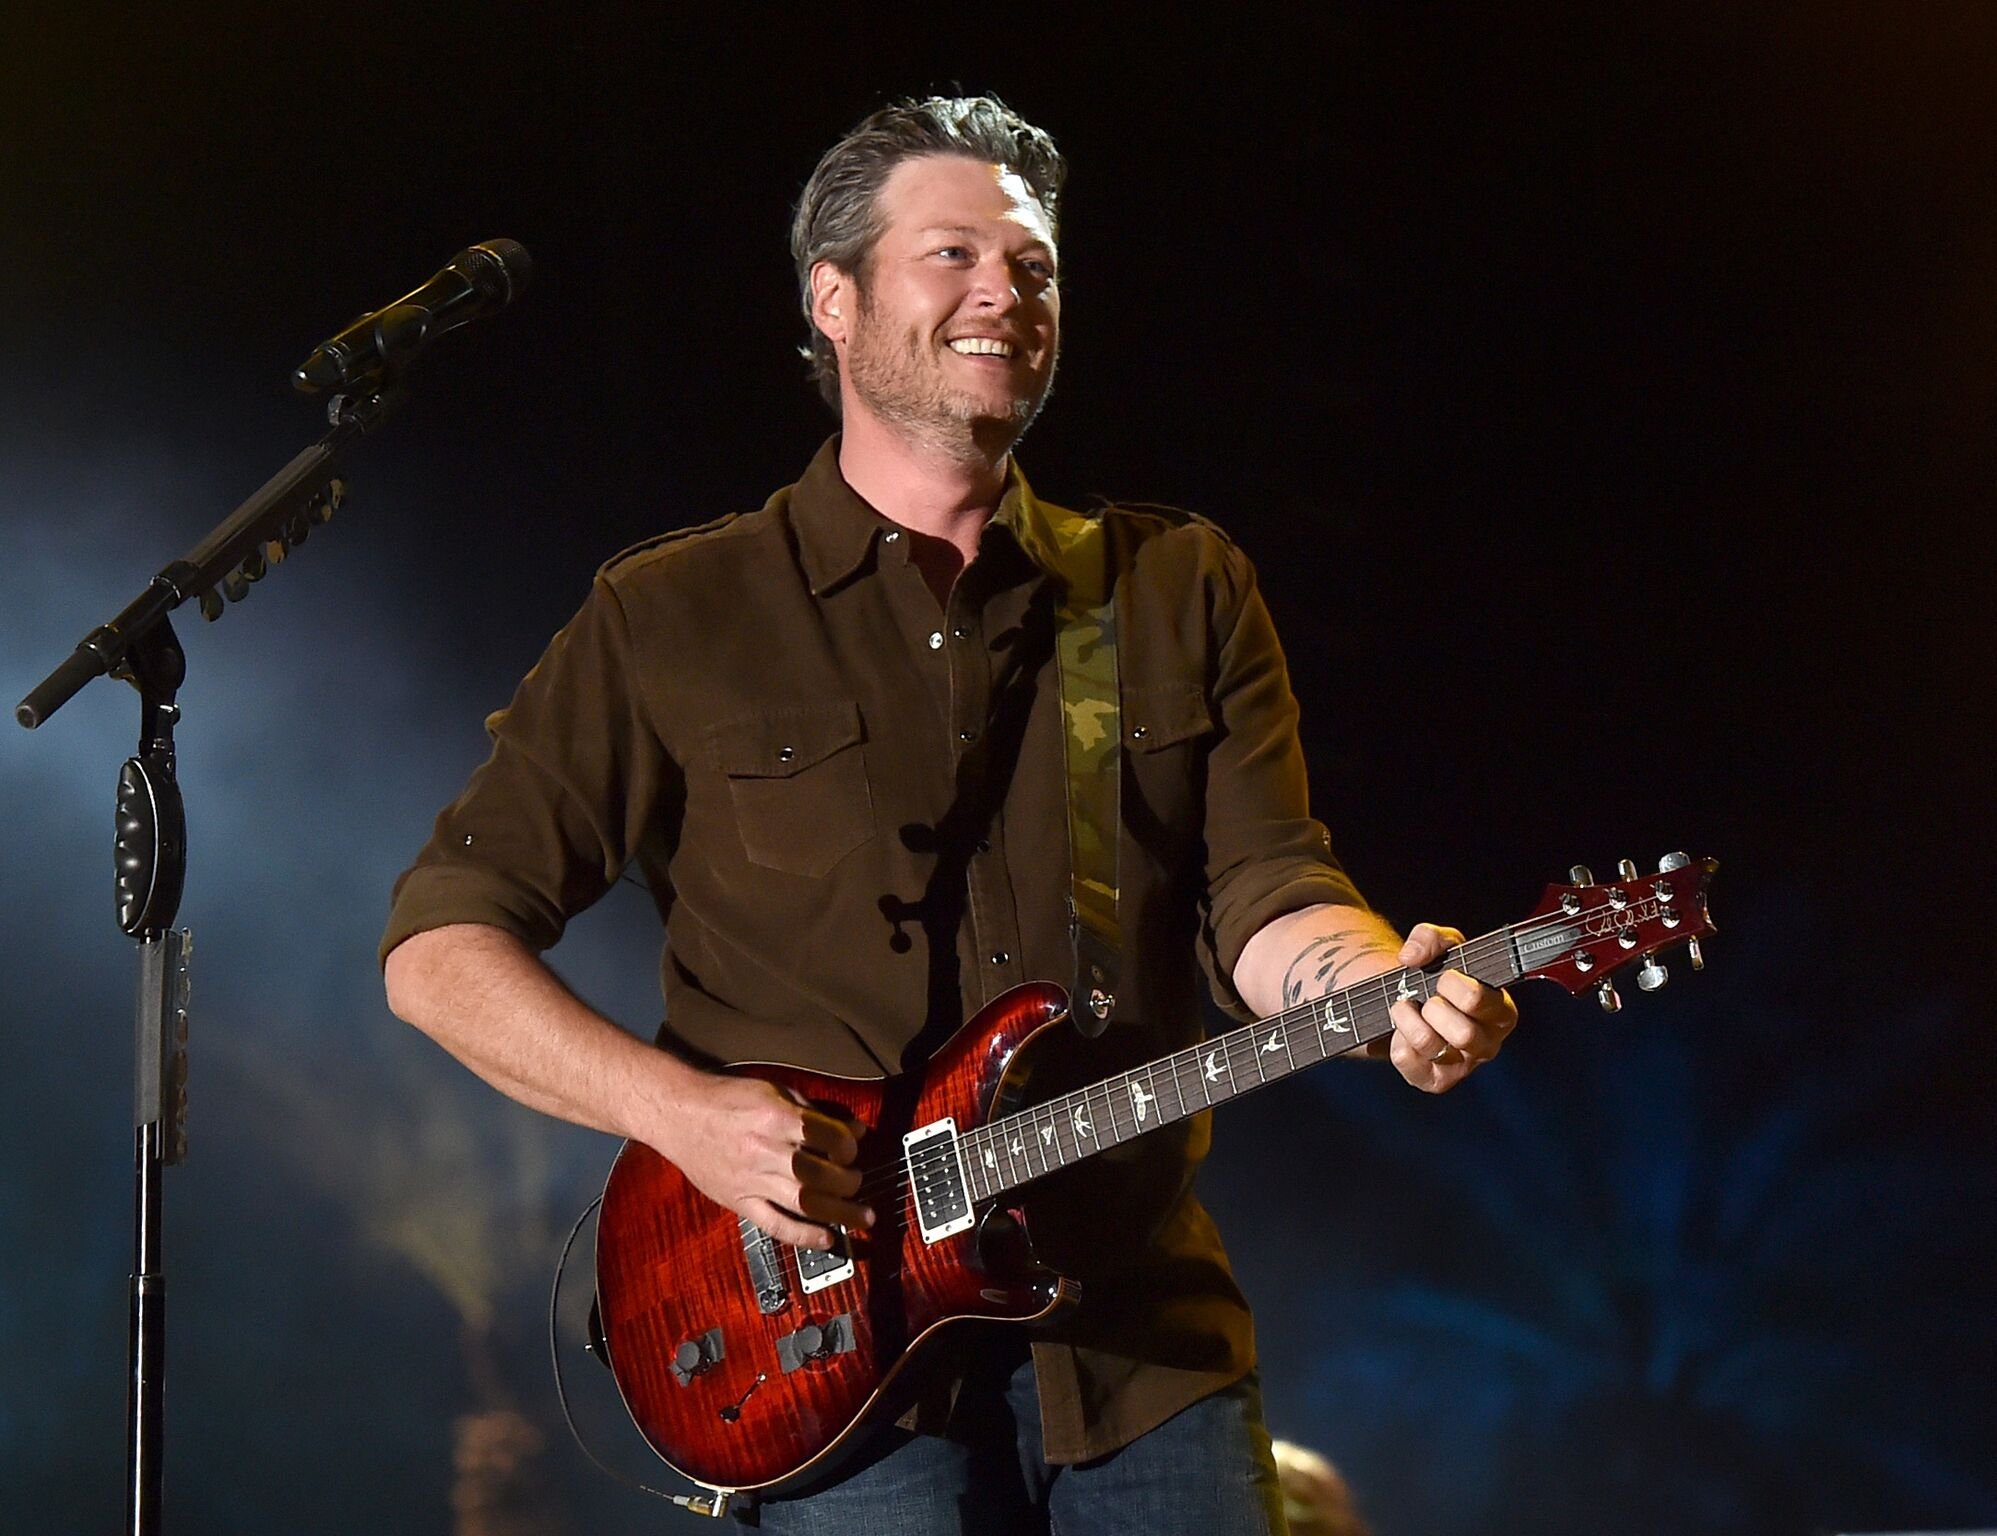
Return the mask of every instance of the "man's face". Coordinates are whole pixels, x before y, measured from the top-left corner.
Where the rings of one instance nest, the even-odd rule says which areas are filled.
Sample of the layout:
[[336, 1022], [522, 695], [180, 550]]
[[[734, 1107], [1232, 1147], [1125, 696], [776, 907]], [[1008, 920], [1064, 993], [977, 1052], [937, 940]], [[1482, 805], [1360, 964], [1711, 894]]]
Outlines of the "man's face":
[[890, 175], [878, 197], [885, 228], [860, 279], [839, 284], [853, 303], [840, 350], [846, 410], [864, 409], [905, 435], [955, 453], [1005, 451], [1033, 420], [1052, 382], [1058, 350], [1059, 294], [1055, 279], [1056, 252], [1044, 212], [1019, 177], [1003, 165], [938, 154], [903, 162]]

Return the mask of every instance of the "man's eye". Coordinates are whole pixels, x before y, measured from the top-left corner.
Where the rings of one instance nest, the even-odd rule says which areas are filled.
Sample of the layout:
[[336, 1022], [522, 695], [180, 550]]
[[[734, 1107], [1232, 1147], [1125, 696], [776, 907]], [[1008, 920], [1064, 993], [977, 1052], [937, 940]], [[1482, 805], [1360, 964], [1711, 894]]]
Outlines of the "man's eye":
[[935, 254], [945, 258], [954, 260], [962, 258], [968, 255], [966, 248], [959, 246], [951, 246], [938, 249]]

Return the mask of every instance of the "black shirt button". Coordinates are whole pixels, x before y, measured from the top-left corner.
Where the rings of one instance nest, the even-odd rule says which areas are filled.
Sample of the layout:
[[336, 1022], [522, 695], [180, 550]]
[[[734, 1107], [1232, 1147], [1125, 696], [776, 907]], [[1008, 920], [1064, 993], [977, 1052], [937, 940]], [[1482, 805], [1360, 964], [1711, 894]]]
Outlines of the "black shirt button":
[[981, 838], [976, 842], [976, 851], [980, 854], [988, 854], [991, 850], [991, 844], [989, 840]]
[[1009, 953], [1003, 950], [993, 952], [990, 958], [993, 965], [1000, 966], [1007, 964], [1010, 958]]
[[974, 742], [979, 734], [975, 728], [967, 728], [958, 733], [960, 741], [967, 743]]

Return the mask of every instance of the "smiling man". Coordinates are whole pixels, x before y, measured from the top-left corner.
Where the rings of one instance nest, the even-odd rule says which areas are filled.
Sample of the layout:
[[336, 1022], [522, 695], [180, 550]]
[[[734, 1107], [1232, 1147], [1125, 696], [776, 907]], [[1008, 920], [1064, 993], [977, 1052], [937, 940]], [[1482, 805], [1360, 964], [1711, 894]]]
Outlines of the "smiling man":
[[[988, 474], [1030, 423], [1051, 384], [1057, 352], [1059, 305], [1053, 234], [1046, 213], [1019, 175], [1004, 165], [928, 155], [898, 164], [878, 192], [879, 233], [863, 264], [849, 273], [827, 258], [815, 260], [806, 277], [812, 324], [831, 343], [863, 411], [852, 418], [860, 434], [886, 428], [897, 440], [938, 459], [971, 462]], [[874, 454], [861, 437], [853, 451]]]
[[[616, 557], [492, 728], [493, 751], [399, 884], [383, 949], [391, 1006], [522, 1103], [643, 1143], [744, 1224], [804, 1250], [860, 1242], [883, 1214], [856, 1168], [860, 1127], [726, 1066], [766, 1060], [857, 1079], [914, 1074], [966, 1019], [1023, 981], [1073, 978], [1067, 777], [1057, 629], [1066, 579], [1053, 555], [1079, 519], [1034, 495], [1011, 453], [1051, 388], [1061, 339], [1057, 231], [1063, 165], [1048, 137], [990, 97], [906, 102], [874, 114], [827, 152], [802, 194], [791, 234], [814, 376], [842, 424], [798, 480], [758, 510], [663, 537]], [[1083, 1283], [1081, 1304], [1042, 1331], [944, 1337], [925, 1370], [900, 1377], [902, 1415], [816, 1484], [737, 1507], [769, 1531], [1156, 1533], [1281, 1531], [1281, 1499], [1262, 1421], [1249, 1314], [1191, 1181], [1209, 1140], [1201, 1113], [1029, 1184], [1025, 1210], [1042, 1257]], [[1039, 1049], [1035, 1097], [1096, 1081], [1201, 1039], [1200, 972], [1221, 1008], [1244, 1021], [1400, 965], [1429, 964], [1457, 934], [1423, 924], [1404, 941], [1362, 904], [1310, 813], [1285, 664], [1246, 556], [1210, 523], [1182, 514], [1110, 507], [1097, 515], [1113, 585], [1122, 751], [1116, 865], [1125, 966], [1113, 1023], [1095, 1040], [1065, 1029]], [[646, 1044], [575, 999], [538, 956], [630, 866], [643, 871], [665, 925], [665, 1026]], [[1396, 1004], [1390, 1057], [1415, 1088], [1446, 1091], [1496, 1052], [1516, 1018], [1508, 997], [1448, 971], [1425, 1003]], [[720, 1417], [755, 1434], [747, 1395]]]

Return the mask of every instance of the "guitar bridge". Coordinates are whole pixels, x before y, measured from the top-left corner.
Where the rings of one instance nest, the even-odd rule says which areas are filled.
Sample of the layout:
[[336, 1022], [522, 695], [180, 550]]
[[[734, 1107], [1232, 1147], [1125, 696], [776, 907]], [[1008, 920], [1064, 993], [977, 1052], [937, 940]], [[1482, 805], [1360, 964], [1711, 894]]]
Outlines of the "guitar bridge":
[[914, 1201], [920, 1236], [929, 1245], [969, 1228], [975, 1223], [966, 1177], [959, 1151], [954, 1118], [946, 1117], [903, 1136], [904, 1162]]
[[740, 1223], [744, 1255], [759, 1310], [763, 1315], [772, 1315], [782, 1311], [789, 1303], [789, 1290], [780, 1255], [781, 1251], [777, 1240], [744, 1219]]

